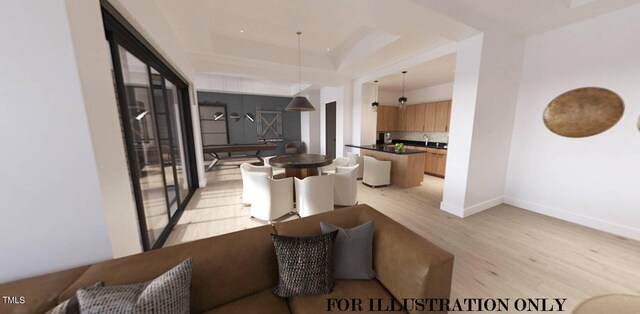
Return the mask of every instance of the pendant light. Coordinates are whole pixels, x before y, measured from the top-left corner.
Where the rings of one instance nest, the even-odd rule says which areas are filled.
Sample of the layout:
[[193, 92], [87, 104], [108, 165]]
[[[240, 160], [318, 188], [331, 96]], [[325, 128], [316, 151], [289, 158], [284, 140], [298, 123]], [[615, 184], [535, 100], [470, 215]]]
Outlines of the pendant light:
[[402, 74], [403, 78], [402, 89], [402, 97], [399, 98], [400, 107], [402, 108], [405, 103], [407, 102], [407, 98], [404, 96], [405, 88], [405, 75], [407, 72], [408, 71], [403, 71]]
[[376, 80], [374, 81], [375, 85], [374, 97], [374, 101], [371, 105], [374, 112], [378, 112], [377, 111], [379, 105], [378, 100], [378, 80]]
[[300, 56], [301, 52], [300, 41], [300, 37], [302, 33], [299, 31], [297, 32], [298, 40], [298, 53], [299, 85], [299, 92], [296, 94], [288, 105], [285, 110], [288, 111], [298, 112], [307, 111], [315, 111], [315, 109], [306, 97], [300, 95], [301, 89], [301, 58]]

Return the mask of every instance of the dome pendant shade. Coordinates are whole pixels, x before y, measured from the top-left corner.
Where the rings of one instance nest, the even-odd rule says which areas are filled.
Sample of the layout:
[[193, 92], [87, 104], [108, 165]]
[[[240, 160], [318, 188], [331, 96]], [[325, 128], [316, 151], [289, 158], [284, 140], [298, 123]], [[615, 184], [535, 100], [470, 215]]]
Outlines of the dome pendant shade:
[[[300, 112], [307, 111], [315, 111], [315, 109], [306, 97], [298, 95], [293, 97], [293, 98], [286, 108], [286, 111]], [[298, 85], [300, 89], [302, 85], [301, 82], [301, 61], [300, 50], [301, 52], [300, 43], [300, 37], [302, 33], [299, 31], [296, 33], [298, 37], [298, 59], [299, 85]], [[301, 89], [297, 92], [300, 93]]]
[[295, 96], [288, 105], [285, 110], [288, 111], [302, 112], [303, 111], [315, 111], [315, 108], [313, 106], [306, 97], [302, 96]]
[[401, 97], [398, 99], [401, 104], [402, 104], [406, 103], [408, 99], [407, 98], [403, 96], [404, 97]]

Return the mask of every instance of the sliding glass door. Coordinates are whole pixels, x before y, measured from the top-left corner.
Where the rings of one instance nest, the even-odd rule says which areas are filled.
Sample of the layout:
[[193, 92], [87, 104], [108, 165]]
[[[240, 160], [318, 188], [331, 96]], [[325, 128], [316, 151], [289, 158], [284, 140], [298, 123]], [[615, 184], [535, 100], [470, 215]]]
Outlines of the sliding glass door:
[[186, 118], [190, 115], [188, 92], [188, 85], [134, 34], [132, 30], [103, 6], [103, 14], [107, 39], [112, 59], [112, 70], [120, 114], [122, 131], [126, 145], [131, 181], [136, 201], [143, 245], [145, 250], [161, 247], [180, 216], [195, 188], [195, 165], [190, 120]]

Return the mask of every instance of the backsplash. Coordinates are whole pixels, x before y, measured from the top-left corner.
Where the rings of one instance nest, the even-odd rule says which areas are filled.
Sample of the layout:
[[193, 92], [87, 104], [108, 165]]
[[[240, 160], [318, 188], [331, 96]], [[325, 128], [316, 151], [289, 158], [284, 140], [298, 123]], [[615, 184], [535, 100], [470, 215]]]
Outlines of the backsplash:
[[392, 139], [396, 140], [397, 139], [413, 141], [424, 141], [424, 134], [427, 134], [430, 143], [431, 142], [448, 143], [448, 139], [449, 137], [448, 132], [388, 132], [392, 134], [391, 135]]

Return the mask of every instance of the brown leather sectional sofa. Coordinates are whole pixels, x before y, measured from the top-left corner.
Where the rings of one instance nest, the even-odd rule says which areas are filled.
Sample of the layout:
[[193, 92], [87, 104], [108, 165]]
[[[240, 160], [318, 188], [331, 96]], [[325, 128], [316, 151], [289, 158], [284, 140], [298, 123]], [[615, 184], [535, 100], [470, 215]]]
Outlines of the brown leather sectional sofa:
[[[450, 254], [367, 205], [359, 205], [296, 220], [232, 233], [81, 267], [0, 285], [0, 296], [25, 296], [26, 302], [20, 305], [0, 304], [0, 313], [43, 313], [75, 294], [77, 289], [102, 281], [107, 285], [126, 284], [147, 281], [158, 276], [189, 257], [194, 258], [191, 288], [191, 313], [320, 313], [341, 313], [347, 304], [352, 305], [361, 300], [362, 311], [390, 309], [392, 299], [449, 298], [454, 257]], [[325, 221], [348, 229], [370, 220], [375, 220], [373, 251], [376, 280], [337, 280], [333, 292], [327, 295], [294, 297], [286, 299], [274, 295], [272, 289], [278, 283], [278, 266], [270, 233], [295, 236], [321, 235], [319, 221]], [[357, 300], [338, 303], [338, 299]], [[424, 313], [424, 311], [409, 311], [413, 313]]]

